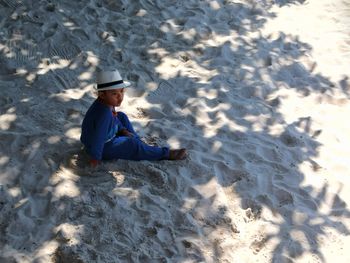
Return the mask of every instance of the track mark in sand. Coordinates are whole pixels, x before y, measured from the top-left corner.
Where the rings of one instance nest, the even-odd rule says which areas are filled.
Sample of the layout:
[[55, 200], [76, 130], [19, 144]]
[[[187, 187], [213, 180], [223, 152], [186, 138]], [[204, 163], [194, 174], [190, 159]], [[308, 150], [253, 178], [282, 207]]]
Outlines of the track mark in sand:
[[127, 75], [127, 79], [135, 83], [137, 83], [139, 81], [140, 77], [138, 74], [130, 73]]
[[311, 210], [314, 211], [318, 211], [318, 206], [315, 200], [313, 200], [311, 196], [309, 197], [308, 197], [302, 200], [302, 203]]
[[176, 96], [176, 91], [172, 84], [171, 85], [168, 81], [162, 80], [159, 84], [157, 89], [149, 94], [148, 98], [152, 101], [156, 100], [159, 101], [159, 97], [168, 101], [167, 97], [168, 98], [175, 98]]
[[338, 194], [335, 194], [333, 199], [332, 202], [331, 208], [332, 210], [331, 215], [338, 216], [340, 216], [346, 213], [347, 205], [344, 201], [344, 200], [341, 199]]
[[249, 221], [253, 221], [259, 219], [260, 219], [262, 211], [262, 206], [257, 202], [249, 198], [246, 198], [242, 200], [242, 208], [246, 210], [246, 214], [247, 218]]
[[248, 152], [244, 154], [244, 158], [247, 162], [251, 163], [260, 164], [264, 162], [264, 159], [259, 155], [254, 152]]
[[240, 233], [240, 231], [236, 225], [232, 220], [227, 214], [227, 207], [225, 206], [220, 206], [215, 214], [212, 215], [207, 217], [208, 218], [203, 219], [204, 223], [208, 226], [210, 226], [216, 229], [218, 227], [226, 228], [234, 233]]
[[136, 108], [137, 112], [135, 115], [135, 117], [139, 119], [143, 119], [147, 117], [147, 113], [145, 109], [140, 107], [138, 107]]
[[282, 161], [282, 154], [275, 149], [277, 148], [272, 147], [268, 147], [262, 146], [257, 148], [257, 153], [265, 159], [265, 160], [276, 163], [281, 163]]
[[58, 46], [54, 45], [50, 45], [49, 54], [50, 58], [55, 59], [59, 59], [70, 60], [78, 56], [81, 52], [81, 51], [78, 47], [71, 43], [67, 42], [63, 42], [63, 44]]
[[[162, 114], [170, 114], [174, 113], [178, 115], [183, 107], [187, 102], [187, 100], [178, 93], [172, 84], [167, 81], [163, 80], [159, 83], [159, 84], [157, 89], [154, 91], [148, 94], [147, 98], [150, 102], [159, 104], [161, 102], [163, 108], [162, 109]], [[172, 98], [169, 102], [168, 98]]]
[[218, 162], [220, 163], [215, 163], [214, 166], [215, 173], [218, 177], [218, 179], [219, 183], [223, 186], [229, 186], [234, 184], [239, 181], [240, 181], [244, 178], [247, 178], [249, 175], [249, 173], [243, 170], [238, 170], [230, 168], [229, 166], [222, 162]]
[[168, 188], [167, 179], [167, 174], [163, 171], [155, 167], [149, 166], [147, 169], [148, 175], [147, 179], [149, 179], [152, 185], [154, 185], [157, 189], [161, 190], [165, 190]]
[[294, 147], [300, 144], [300, 140], [290, 134], [286, 132], [284, 132], [280, 137], [280, 139], [284, 145], [286, 145], [288, 147]]
[[82, 29], [73, 29], [72, 32], [72, 34], [81, 40], [81, 41], [90, 40], [90, 38], [88, 34]]
[[277, 188], [278, 189], [274, 189], [274, 195], [273, 195], [277, 202], [278, 202], [278, 206], [280, 207], [291, 204], [294, 204], [294, 199], [291, 193], [283, 189]]
[[[0, 107], [3, 108], [4, 108], [4, 106], [12, 105], [14, 101], [13, 98], [12, 98], [8, 96], [2, 95], [2, 97], [0, 97]], [[0, 85], [1, 87], [1, 82]]]
[[39, 15], [34, 13], [35, 14], [29, 15], [27, 14], [22, 16], [22, 18], [23, 20], [31, 23], [34, 24], [41, 26], [44, 25], [44, 22], [42, 22]]
[[65, 71], [57, 72], [54, 71], [53, 73], [56, 79], [61, 85], [63, 89], [64, 90], [69, 89], [76, 86], [77, 82], [78, 82], [77, 78], [73, 73], [69, 71]]
[[8, 7], [14, 9], [15, 9], [21, 6], [21, 1], [11, 0], [1, 0], [0, 2], [4, 7]]
[[50, 12], [54, 12], [56, 9], [56, 5], [53, 3], [48, 3], [46, 7], [45, 8], [46, 11]]
[[58, 28], [58, 24], [56, 23], [51, 23], [47, 28], [44, 33], [44, 37], [47, 38], [49, 38], [53, 36], [56, 32]]
[[72, 71], [58, 70], [55, 71], [51, 70], [46, 73], [46, 74], [38, 76], [36, 83], [37, 87], [45, 91], [46, 93], [47, 87], [47, 83], [50, 83], [51, 92], [54, 90], [55, 92], [59, 92], [70, 89], [76, 87], [78, 81], [77, 77]]
[[60, 245], [56, 250], [53, 256], [53, 262], [83, 262], [78, 252], [74, 251], [73, 248], [68, 245]]
[[84, 169], [88, 163], [89, 158], [87, 154], [83, 151], [78, 151], [78, 152], [71, 155], [67, 155], [67, 157], [65, 161], [64, 160], [64, 165], [71, 169], [75, 171], [77, 171], [81, 169]]
[[58, 82], [57, 81], [51, 69], [48, 73], [41, 75], [40, 75], [37, 77], [35, 85], [41, 90], [47, 94], [49, 94], [49, 92], [47, 90], [47, 83], [50, 83], [50, 92], [58, 92], [62, 89], [60, 89], [61, 84]]
[[2, 54], [9, 63], [10, 66], [18, 68], [18, 67], [27, 66], [30, 62], [38, 63], [41, 58], [41, 54], [38, 49], [36, 45], [36, 44], [29, 40], [24, 40], [20, 38], [16, 39], [16, 35], [13, 40], [9, 40], [7, 43], [7, 47], [8, 47], [7, 51]]
[[51, 194], [49, 191], [49, 193], [45, 195], [39, 194], [33, 195], [30, 199], [30, 204], [31, 204], [29, 213], [27, 215], [28, 217], [41, 218], [45, 218], [49, 216], [50, 206], [51, 198]]
[[254, 241], [251, 244], [249, 248], [252, 250], [254, 254], [258, 254], [262, 249], [264, 247], [268, 240], [266, 236], [261, 235], [257, 237], [256, 237]]
[[112, 53], [112, 58], [119, 62], [123, 62], [123, 56], [122, 51], [117, 50]]
[[103, 0], [103, 6], [108, 10], [119, 13], [126, 10], [123, 4], [123, 1], [118, 0], [110, 1], [109, 0], [105, 0], [104, 2]]

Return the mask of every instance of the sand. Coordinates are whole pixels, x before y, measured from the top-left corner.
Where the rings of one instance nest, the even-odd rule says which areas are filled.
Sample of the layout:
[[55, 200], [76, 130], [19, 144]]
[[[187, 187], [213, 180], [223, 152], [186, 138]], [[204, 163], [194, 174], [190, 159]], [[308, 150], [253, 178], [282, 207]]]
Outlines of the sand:
[[[186, 1], [164, 0], [135, 0], [27, 1], [0, 0], [0, 262], [323, 262], [350, 263], [350, 179], [349, 104], [350, 88], [350, 0], [246, 0]], [[120, 160], [104, 163], [94, 170], [89, 167], [79, 140], [82, 117], [96, 96], [93, 88], [96, 70], [115, 69], [133, 83], [120, 109], [128, 114], [141, 137], [150, 144], [188, 148], [189, 155], [185, 161], [136, 162]]]

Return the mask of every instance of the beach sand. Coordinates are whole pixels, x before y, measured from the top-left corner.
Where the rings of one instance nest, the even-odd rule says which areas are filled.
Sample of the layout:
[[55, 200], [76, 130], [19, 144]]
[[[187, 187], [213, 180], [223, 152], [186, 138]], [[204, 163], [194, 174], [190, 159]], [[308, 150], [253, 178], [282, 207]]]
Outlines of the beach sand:
[[[350, 112], [350, 1], [346, 0], [216, 0], [212, 1], [138, 0], [24, 1], [0, 0], [0, 262], [281, 262], [350, 262], [350, 168], [350, 124], [348, 120]], [[187, 147], [189, 155], [184, 161], [137, 162], [121, 160], [104, 163], [95, 169], [89, 168], [79, 140], [81, 120], [96, 96], [93, 86], [96, 70], [116, 69], [134, 85], [127, 92], [121, 110], [128, 114], [140, 136], [150, 144], [174, 147]]]

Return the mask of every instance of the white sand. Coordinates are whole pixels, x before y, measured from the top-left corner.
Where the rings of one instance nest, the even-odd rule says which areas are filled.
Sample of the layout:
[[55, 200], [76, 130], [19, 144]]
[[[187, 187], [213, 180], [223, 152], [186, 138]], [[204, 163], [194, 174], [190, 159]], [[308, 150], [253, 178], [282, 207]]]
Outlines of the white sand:
[[[0, 222], [0, 262], [323, 262], [350, 262], [350, 171], [350, 125], [348, 120], [350, 112], [350, 0], [344, 0], [240, 0], [211, 1], [139, 0], [88, 0], [34, 1], [0, 0]], [[129, 89], [121, 110], [129, 115], [141, 136], [150, 143], [189, 148], [189, 158], [184, 161], [141, 162], [119, 161], [104, 163], [95, 170], [85, 167], [88, 158], [82, 153], [79, 140], [81, 119], [95, 97], [93, 89], [94, 73], [98, 69], [118, 68], [123, 75], [134, 83], [135, 89]]]

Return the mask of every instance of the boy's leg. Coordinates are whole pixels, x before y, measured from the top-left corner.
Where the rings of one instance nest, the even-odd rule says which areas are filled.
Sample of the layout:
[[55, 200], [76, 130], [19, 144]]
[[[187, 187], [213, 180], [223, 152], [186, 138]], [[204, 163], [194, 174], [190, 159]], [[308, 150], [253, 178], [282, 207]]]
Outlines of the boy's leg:
[[147, 160], [152, 161], [165, 159], [169, 159], [169, 148], [165, 147], [157, 147], [148, 145], [144, 143], [138, 138], [122, 137], [117, 137], [109, 142], [105, 144], [103, 155], [103, 159], [111, 160], [112, 159], [141, 160]]
[[128, 131], [132, 133], [136, 136], [138, 137], [138, 136], [133, 127], [126, 114], [122, 112], [118, 112], [117, 117], [122, 124]]

